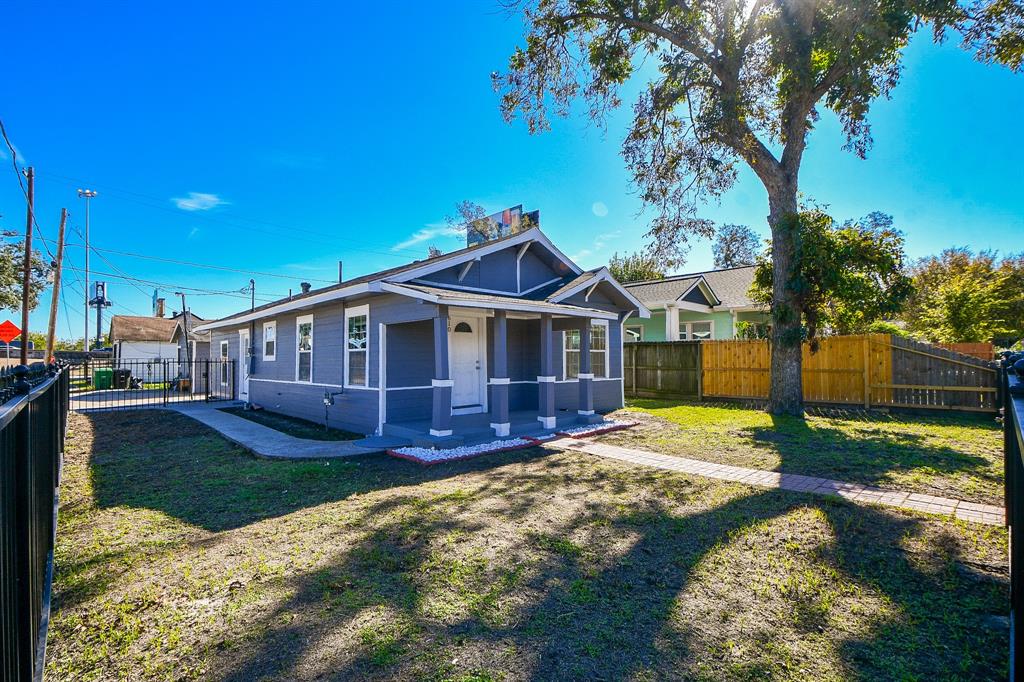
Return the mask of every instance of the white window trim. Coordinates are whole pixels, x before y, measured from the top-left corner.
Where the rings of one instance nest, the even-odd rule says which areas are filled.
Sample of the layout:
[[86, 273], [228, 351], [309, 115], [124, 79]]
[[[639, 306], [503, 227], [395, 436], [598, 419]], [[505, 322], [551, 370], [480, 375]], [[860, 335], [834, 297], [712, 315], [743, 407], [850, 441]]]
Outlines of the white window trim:
[[[601, 352], [605, 354], [605, 360], [604, 365], [605, 373], [601, 375], [594, 374], [594, 379], [601, 379], [608, 378], [609, 370], [608, 361], [609, 363], [608, 345], [610, 341], [608, 330], [608, 320], [591, 319], [591, 326], [601, 326], [605, 327], [605, 349], [600, 351], [591, 350], [591, 352]], [[577, 378], [569, 378], [567, 374], [567, 364], [566, 359], [567, 355], [566, 340], [568, 335], [566, 330], [562, 335], [562, 377], [563, 381], [571, 381]]]
[[[276, 360], [276, 351], [278, 347], [278, 337], [276, 331], [276, 319], [275, 321], [271, 321], [263, 323], [262, 346], [262, 360], [268, 362]], [[269, 356], [266, 352], [266, 345], [267, 341], [266, 336], [268, 329], [274, 329], [274, 353]]]
[[220, 343], [220, 358], [221, 366], [219, 370], [219, 380], [221, 386], [227, 386], [229, 382], [225, 380], [225, 372], [226, 364], [229, 359], [229, 340], [222, 340]]
[[[370, 342], [369, 305], [362, 305], [345, 309], [343, 328], [344, 360], [344, 372], [343, 383], [346, 388], [365, 388], [369, 387], [369, 376], [370, 372], [369, 357]], [[348, 340], [349, 319], [360, 316], [366, 316], [367, 320], [367, 340], [365, 349], [356, 352], [365, 352], [366, 356], [365, 373], [366, 371], [365, 383], [361, 384], [354, 384], [350, 383], [349, 363], [350, 351]]]
[[[709, 341], [714, 339], [714, 319], [700, 319], [698, 320], [692, 320], [684, 321], [680, 320], [678, 323], [679, 328], [678, 331], [677, 340], [696, 340], [692, 338], [692, 325], [694, 324], [709, 323]], [[685, 331], [686, 338], [683, 337]]]
[[[315, 329], [313, 324], [314, 320], [313, 314], [309, 314], [296, 317], [295, 330], [295, 381], [298, 383], [305, 383], [309, 384], [313, 383], [313, 354], [315, 346]], [[310, 363], [310, 374], [308, 380], [299, 380], [299, 362], [300, 352], [299, 348], [300, 340], [300, 335], [299, 330], [301, 325], [307, 322], [310, 324]]]
[[630, 331], [639, 331], [638, 335], [635, 342], [636, 342], [643, 341], [644, 333], [644, 325], [623, 325], [623, 342], [633, 342], [635, 341], [626, 341], [626, 338], [629, 337]]

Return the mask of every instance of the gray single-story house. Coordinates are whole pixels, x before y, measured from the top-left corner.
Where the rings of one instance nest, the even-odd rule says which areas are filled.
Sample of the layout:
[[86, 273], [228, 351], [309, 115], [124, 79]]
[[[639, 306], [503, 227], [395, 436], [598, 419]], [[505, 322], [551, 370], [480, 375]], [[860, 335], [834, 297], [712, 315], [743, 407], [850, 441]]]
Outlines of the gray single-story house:
[[194, 331], [211, 333], [212, 356], [238, 361], [237, 398], [270, 410], [359, 432], [407, 439], [415, 443], [450, 444], [483, 437], [516, 434], [600, 420], [600, 414], [623, 406], [622, 363], [623, 324], [632, 317], [649, 317], [649, 310], [603, 268], [583, 272], [536, 227], [517, 233], [316, 290], [304, 285], [300, 294], [196, 326]]

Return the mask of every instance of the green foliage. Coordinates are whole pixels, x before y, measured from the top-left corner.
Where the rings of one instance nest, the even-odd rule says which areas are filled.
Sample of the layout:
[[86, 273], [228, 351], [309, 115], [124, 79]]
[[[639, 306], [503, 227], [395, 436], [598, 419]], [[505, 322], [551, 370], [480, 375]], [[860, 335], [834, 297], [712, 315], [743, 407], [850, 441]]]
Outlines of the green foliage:
[[656, 256], [650, 251], [640, 251], [633, 253], [627, 253], [620, 256], [616, 251], [609, 261], [608, 268], [612, 275], [621, 283], [625, 283], [664, 278], [665, 274], [663, 267]]
[[904, 311], [903, 320], [911, 331], [933, 342], [975, 342], [994, 341], [1009, 343], [1024, 336], [1024, 255], [1008, 256], [1000, 261], [994, 252], [982, 251], [976, 255], [967, 248], [950, 248], [938, 255], [918, 260], [911, 268], [915, 292]]
[[742, 225], [727, 224], [720, 227], [713, 247], [714, 267], [719, 268], [730, 268], [739, 266], [754, 265], [762, 246], [760, 237], [748, 226]]
[[736, 326], [735, 339], [752, 340], [765, 339], [769, 338], [770, 327], [768, 325], [746, 321], [737, 321]]
[[[820, 332], [825, 329], [839, 334], [864, 332], [872, 323], [895, 316], [912, 292], [911, 280], [903, 273], [903, 235], [892, 227], [892, 217], [879, 213], [873, 213], [857, 222], [848, 221], [837, 229], [831, 217], [818, 208], [800, 212], [792, 228], [797, 234], [791, 277], [786, 286], [795, 294], [803, 319], [803, 333], [813, 346]], [[751, 294], [755, 300], [770, 306], [772, 301], [773, 263], [768, 255], [760, 257]]]
[[[22, 292], [24, 256], [25, 251], [23, 242], [19, 242], [0, 244], [0, 309], [12, 311], [20, 311], [22, 303]], [[39, 302], [39, 296], [46, 286], [51, 267], [37, 250], [33, 250], [31, 262], [29, 306], [30, 311], [35, 309]]]
[[913, 334], [910, 334], [906, 328], [892, 322], [879, 320], [871, 323], [864, 328], [864, 333], [879, 334], [886, 334], [898, 336], [906, 338], [912, 338]]

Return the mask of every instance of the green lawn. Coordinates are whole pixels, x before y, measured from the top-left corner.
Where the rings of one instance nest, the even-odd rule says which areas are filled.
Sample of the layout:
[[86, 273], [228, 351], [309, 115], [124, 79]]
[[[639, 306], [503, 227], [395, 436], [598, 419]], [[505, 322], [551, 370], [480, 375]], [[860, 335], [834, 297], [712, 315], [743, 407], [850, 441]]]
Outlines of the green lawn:
[[418, 680], [653, 679], [750, 680], [1005, 679], [1007, 641], [1006, 533], [1000, 528], [795, 493], [767, 490], [537, 448], [426, 468], [380, 455], [327, 463], [258, 460], [181, 414], [137, 411], [72, 416], [62, 490], [47, 674], [53, 680], [300, 680], [343, 679]]
[[940, 415], [928, 416], [846, 410], [822, 411], [805, 419], [772, 416], [764, 412], [729, 404], [686, 403], [652, 400], [634, 400], [614, 416], [640, 422], [639, 427], [601, 437], [606, 442], [719, 463], [822, 477], [999, 505], [1003, 502], [1002, 430], [993, 415]]
[[306, 420], [263, 410], [249, 410], [238, 407], [221, 409], [222, 411], [230, 413], [298, 438], [313, 440], [330, 441], [343, 441], [363, 438], [365, 434], [360, 434], [336, 428], [326, 428], [322, 425]]

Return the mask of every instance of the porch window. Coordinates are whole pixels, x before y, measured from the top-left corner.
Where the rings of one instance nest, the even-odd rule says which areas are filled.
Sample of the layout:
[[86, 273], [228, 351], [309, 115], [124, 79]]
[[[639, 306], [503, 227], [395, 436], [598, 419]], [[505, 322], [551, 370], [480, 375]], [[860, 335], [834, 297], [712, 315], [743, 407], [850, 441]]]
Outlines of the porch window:
[[274, 361], [276, 357], [276, 321], [272, 321], [263, 323], [263, 361]]
[[229, 342], [225, 340], [220, 342], [220, 382], [222, 386], [226, 386], [228, 384], [229, 374]]
[[345, 316], [346, 340], [345, 345], [345, 386], [364, 387], [368, 386], [368, 305], [346, 309]]
[[643, 340], [643, 326], [627, 326], [625, 329], [625, 333], [624, 342], [638, 342]]
[[711, 340], [713, 337], [713, 321], [709, 320], [686, 322], [680, 321], [679, 326], [679, 340]]
[[313, 315], [307, 315], [296, 318], [296, 337], [297, 341], [296, 350], [297, 355], [296, 368], [296, 381], [311, 383], [312, 379], [313, 322]]
[[[592, 372], [596, 378], [603, 378], [607, 376], [607, 322], [602, 321], [592, 323], [590, 330], [591, 358]], [[580, 365], [580, 330], [567, 330], [564, 335], [564, 352], [563, 357], [564, 375], [565, 379], [578, 378]]]

